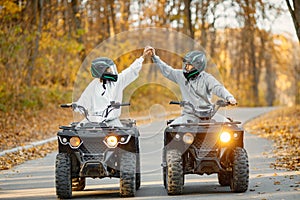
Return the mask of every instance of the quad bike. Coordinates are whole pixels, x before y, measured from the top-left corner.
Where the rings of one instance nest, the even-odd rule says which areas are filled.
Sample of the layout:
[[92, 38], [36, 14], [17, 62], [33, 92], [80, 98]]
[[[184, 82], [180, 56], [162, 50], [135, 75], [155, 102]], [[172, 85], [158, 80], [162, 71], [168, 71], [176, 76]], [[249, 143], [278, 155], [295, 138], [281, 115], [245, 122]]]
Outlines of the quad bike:
[[72, 197], [72, 191], [80, 191], [84, 190], [86, 182], [86, 178], [100, 178], [111, 177], [120, 178], [120, 196], [125, 197], [134, 196], [138, 188], [139, 190], [141, 177], [140, 172], [139, 141], [139, 133], [134, 120], [126, 119], [121, 121], [124, 127], [118, 127], [108, 126], [106, 122], [106, 118], [111, 111], [130, 104], [127, 103], [123, 104], [112, 102], [99, 118], [102, 120], [95, 122], [91, 120], [87, 110], [83, 107], [74, 103], [61, 105], [60, 107], [78, 109], [87, 119], [80, 122], [74, 122], [67, 126], [61, 126], [57, 135], [58, 139], [58, 153], [56, 157], [56, 167], [55, 171], [56, 193], [59, 198], [67, 199]]
[[182, 194], [184, 182], [184, 175], [189, 174], [196, 174], [200, 175], [217, 173], [219, 184], [223, 186], [230, 186], [232, 192], [244, 192], [248, 189], [249, 173], [248, 156], [243, 144], [244, 130], [239, 127], [240, 122], [234, 121], [230, 119], [225, 122], [217, 122], [212, 118], [220, 107], [224, 107], [229, 105], [229, 103], [219, 99], [214, 106], [211, 112], [196, 110], [190, 102], [177, 102], [171, 101], [170, 104], [177, 104], [181, 106], [190, 106], [195, 116], [199, 119], [199, 123], [191, 122], [179, 124], [171, 124], [172, 120], [168, 120], [164, 135], [164, 144], [162, 164], [164, 185], [169, 195], [175, 195]]

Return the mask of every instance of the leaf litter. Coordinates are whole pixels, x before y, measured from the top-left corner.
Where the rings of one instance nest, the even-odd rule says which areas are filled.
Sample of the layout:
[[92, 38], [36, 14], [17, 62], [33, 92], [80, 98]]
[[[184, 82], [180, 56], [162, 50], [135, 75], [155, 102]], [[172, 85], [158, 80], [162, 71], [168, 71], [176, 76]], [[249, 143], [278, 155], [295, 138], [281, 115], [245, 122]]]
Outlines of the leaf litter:
[[[24, 146], [34, 142], [50, 138], [56, 136], [57, 131], [59, 130], [59, 126], [69, 124], [73, 116], [71, 111], [67, 109], [61, 109], [57, 106], [49, 105], [48, 107], [43, 109], [39, 111], [35, 111], [29, 110], [17, 113], [10, 113], [0, 112], [0, 133], [1, 131], [0, 140], [0, 151], [6, 150], [21, 146]], [[4, 156], [0, 157], [0, 170], [5, 170], [10, 169], [14, 166], [22, 163], [26, 161], [44, 157], [48, 154], [52, 152], [57, 150], [57, 140], [52, 142], [37, 146], [27, 149], [23, 149], [17, 152], [5, 154]]]
[[300, 106], [294, 106], [292, 107], [286, 107], [275, 110], [265, 114], [245, 124], [244, 128], [249, 132], [253, 134], [256, 134], [264, 138], [272, 140], [274, 143], [274, 148], [273, 152], [276, 157], [276, 161], [270, 165], [275, 169], [286, 169], [290, 171], [299, 171], [300, 169], [300, 111]]

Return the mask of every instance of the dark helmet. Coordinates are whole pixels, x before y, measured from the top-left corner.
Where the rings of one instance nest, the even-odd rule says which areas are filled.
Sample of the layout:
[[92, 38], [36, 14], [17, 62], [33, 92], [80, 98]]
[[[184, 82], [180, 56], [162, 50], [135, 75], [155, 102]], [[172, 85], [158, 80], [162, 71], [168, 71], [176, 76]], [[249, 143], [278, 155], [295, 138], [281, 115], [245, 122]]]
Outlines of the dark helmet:
[[94, 78], [100, 78], [104, 80], [113, 81], [117, 81], [117, 75], [109, 72], [105, 72], [107, 68], [111, 68], [110, 67], [115, 65], [113, 61], [111, 59], [104, 57], [100, 57], [92, 61], [91, 66], [91, 73]]

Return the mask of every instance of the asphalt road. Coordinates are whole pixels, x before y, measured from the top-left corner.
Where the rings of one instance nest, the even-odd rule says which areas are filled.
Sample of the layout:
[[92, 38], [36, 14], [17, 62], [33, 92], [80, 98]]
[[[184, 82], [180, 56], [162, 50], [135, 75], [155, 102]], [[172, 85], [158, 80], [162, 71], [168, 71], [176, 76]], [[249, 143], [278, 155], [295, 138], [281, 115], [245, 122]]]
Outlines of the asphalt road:
[[[211, 175], [209, 176], [189, 175], [185, 177], [185, 183], [183, 195], [179, 196], [168, 196], [163, 186], [161, 166], [162, 137], [166, 119], [156, 118], [151, 124], [140, 126], [139, 128], [141, 135], [140, 141], [141, 151], [142, 185], [135, 198], [126, 198], [129, 199], [207, 199], [220, 199], [227, 200], [241, 199], [292, 200], [300, 199], [300, 172], [292, 172], [281, 170], [275, 170], [269, 167], [270, 163], [274, 162], [275, 159], [271, 152], [272, 148], [272, 142], [250, 134], [245, 134], [245, 147], [248, 153], [250, 166], [250, 180], [248, 192], [242, 193], [231, 193], [229, 187], [223, 187], [218, 184], [217, 175]], [[40, 199], [56, 199], [54, 177], [55, 152], [41, 159], [29, 161], [10, 170], [0, 171], [0, 199], [21, 199], [25, 200]], [[79, 192], [73, 192], [73, 199], [114, 199], [119, 198], [119, 179], [107, 179], [87, 179], [87, 185], [85, 191]], [[265, 112], [269, 111], [274, 108], [236, 108], [223, 113], [233, 118], [245, 122]]]

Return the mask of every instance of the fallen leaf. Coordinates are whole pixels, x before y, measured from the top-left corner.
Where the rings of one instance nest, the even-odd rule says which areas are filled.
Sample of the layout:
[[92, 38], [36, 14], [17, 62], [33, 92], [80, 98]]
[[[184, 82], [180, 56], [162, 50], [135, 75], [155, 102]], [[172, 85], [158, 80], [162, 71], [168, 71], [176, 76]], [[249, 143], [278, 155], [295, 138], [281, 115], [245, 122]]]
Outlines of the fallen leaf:
[[275, 180], [274, 185], [280, 185], [281, 184], [280, 181], [276, 181]]

